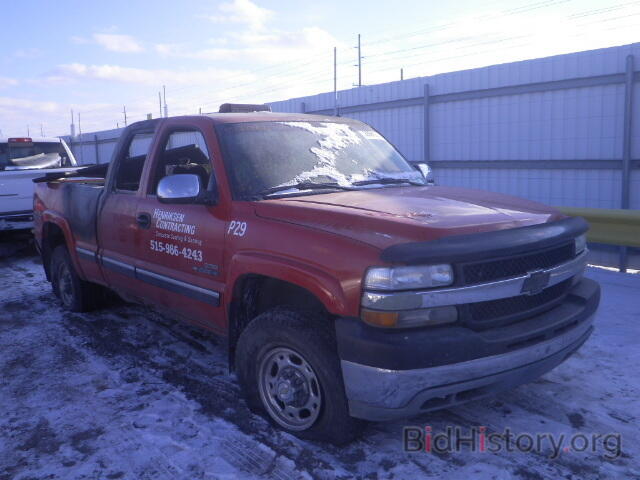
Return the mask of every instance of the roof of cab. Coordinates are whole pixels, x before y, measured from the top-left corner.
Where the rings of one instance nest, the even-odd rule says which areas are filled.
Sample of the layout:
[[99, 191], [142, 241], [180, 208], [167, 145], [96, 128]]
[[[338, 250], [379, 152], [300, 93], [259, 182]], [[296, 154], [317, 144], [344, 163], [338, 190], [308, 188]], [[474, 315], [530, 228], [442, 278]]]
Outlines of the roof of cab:
[[160, 118], [148, 120], [144, 120], [130, 124], [128, 128], [154, 128], [160, 123], [167, 120], [174, 121], [180, 119], [188, 120], [197, 119], [208, 118], [215, 124], [241, 123], [252, 122], [279, 122], [288, 121], [295, 122], [295, 121], [318, 122], [355, 123], [357, 120], [342, 117], [338, 117], [327, 115], [320, 115], [297, 113], [250, 112], [248, 113], [211, 113], [198, 115], [176, 116], [165, 118]]
[[355, 120], [348, 118], [325, 115], [321, 115], [298, 113], [255, 112], [248, 113], [212, 113], [204, 115], [212, 119], [216, 124], [221, 123], [267, 122], [270, 121], [318, 121], [344, 123], [354, 122]]

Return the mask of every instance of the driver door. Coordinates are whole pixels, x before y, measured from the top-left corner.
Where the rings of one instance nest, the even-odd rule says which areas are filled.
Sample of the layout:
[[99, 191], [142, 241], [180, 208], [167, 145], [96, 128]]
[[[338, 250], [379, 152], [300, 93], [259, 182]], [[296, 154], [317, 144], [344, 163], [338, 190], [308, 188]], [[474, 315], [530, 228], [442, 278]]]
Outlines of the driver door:
[[215, 141], [211, 130], [209, 139], [199, 128], [185, 128], [183, 123], [181, 127], [166, 127], [153, 157], [147, 174], [148, 182], [145, 195], [141, 197], [136, 206], [136, 218], [146, 220], [137, 224], [137, 233], [141, 238], [136, 255], [136, 275], [148, 285], [147, 296], [154, 303], [190, 321], [211, 329], [222, 332], [225, 324], [221, 299], [223, 290], [223, 255], [225, 222], [221, 206], [192, 203], [162, 203], [156, 194], [159, 181], [168, 175], [183, 174], [198, 175], [202, 191], [206, 189], [212, 176], [216, 179], [208, 142]]

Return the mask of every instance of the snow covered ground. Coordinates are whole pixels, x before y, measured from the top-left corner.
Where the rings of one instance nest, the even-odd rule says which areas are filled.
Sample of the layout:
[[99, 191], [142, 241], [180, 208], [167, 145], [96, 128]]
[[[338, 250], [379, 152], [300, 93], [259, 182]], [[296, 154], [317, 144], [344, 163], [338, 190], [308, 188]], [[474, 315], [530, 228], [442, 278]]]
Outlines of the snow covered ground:
[[[342, 448], [298, 440], [271, 427], [264, 419], [249, 412], [240, 397], [234, 375], [227, 373], [225, 344], [213, 336], [144, 308], [122, 304], [86, 315], [63, 312], [46, 282], [39, 260], [32, 251], [24, 251], [0, 262], [0, 479], [100, 479], [351, 478], [479, 478], [539, 480], [543, 479], [640, 478], [640, 379], [640, 275], [623, 274], [592, 268], [587, 274], [601, 283], [604, 292], [595, 333], [577, 354], [538, 381], [500, 395], [441, 412], [399, 422], [371, 424], [360, 440]], [[621, 434], [622, 453], [615, 459], [600, 447], [595, 453], [562, 452], [559, 458], [550, 460], [548, 451], [529, 453], [501, 452], [406, 453], [402, 452], [402, 431], [404, 425], [431, 426], [433, 432], [444, 431], [447, 426], [486, 427], [488, 432], [502, 432], [508, 427], [514, 432], [569, 434]]]

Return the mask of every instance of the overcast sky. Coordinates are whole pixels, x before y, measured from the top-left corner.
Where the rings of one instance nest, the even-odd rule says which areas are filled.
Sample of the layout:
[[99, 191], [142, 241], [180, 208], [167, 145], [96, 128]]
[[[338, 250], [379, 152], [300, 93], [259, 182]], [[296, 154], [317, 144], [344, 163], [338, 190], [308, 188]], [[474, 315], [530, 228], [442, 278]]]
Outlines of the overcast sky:
[[127, 109], [129, 122], [142, 119], [149, 113], [158, 116], [158, 91], [166, 84], [169, 115], [216, 111], [220, 103], [273, 101], [333, 90], [333, 47], [338, 46], [338, 89], [352, 88], [357, 79], [357, 56], [355, 46], [358, 33], [362, 33], [363, 83], [370, 84], [399, 80], [401, 66], [406, 78], [640, 41], [640, 1], [568, 0], [403, 1], [299, 0], [250, 1], [159, 0], [53, 1], [3, 2], [0, 33], [0, 136], [26, 135], [28, 124], [32, 135], [60, 135], [69, 133], [70, 109], [80, 112], [83, 132], [123, 126], [123, 104]]

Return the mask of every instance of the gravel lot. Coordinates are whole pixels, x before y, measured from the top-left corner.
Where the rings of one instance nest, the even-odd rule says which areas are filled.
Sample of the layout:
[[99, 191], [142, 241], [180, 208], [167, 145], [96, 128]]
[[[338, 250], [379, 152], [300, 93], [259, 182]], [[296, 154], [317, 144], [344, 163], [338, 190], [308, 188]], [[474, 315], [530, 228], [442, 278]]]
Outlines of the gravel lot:
[[[576, 355], [538, 381], [482, 401], [400, 422], [370, 424], [361, 439], [344, 448], [302, 441], [273, 429], [264, 419], [249, 412], [240, 397], [235, 377], [227, 371], [225, 342], [201, 330], [176, 322], [146, 308], [124, 304], [84, 315], [63, 312], [46, 282], [38, 256], [29, 248], [0, 260], [0, 397], [3, 413], [0, 417], [0, 479], [87, 479], [344, 478], [438, 478], [555, 479], [640, 478], [640, 447], [638, 442], [640, 411], [640, 275], [622, 274], [590, 267], [588, 275], [602, 283], [603, 299], [594, 335]], [[601, 447], [595, 452], [563, 451], [558, 459], [550, 459], [550, 451], [524, 453], [502, 452], [402, 453], [402, 430], [404, 425], [431, 426], [433, 432], [444, 431], [448, 425], [465, 428], [486, 426], [488, 432], [502, 432], [508, 427], [514, 432], [566, 434], [620, 433], [623, 449], [616, 459]]]

